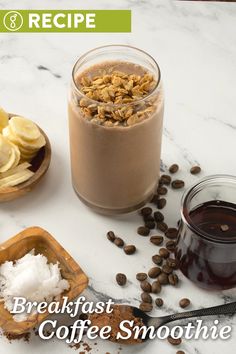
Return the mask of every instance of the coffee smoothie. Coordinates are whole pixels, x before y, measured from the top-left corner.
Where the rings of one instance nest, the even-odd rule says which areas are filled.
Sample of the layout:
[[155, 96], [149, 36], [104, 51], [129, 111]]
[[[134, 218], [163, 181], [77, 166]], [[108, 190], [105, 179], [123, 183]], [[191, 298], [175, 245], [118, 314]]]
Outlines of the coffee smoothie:
[[[163, 115], [163, 92], [160, 81], [160, 71], [154, 60], [145, 53], [133, 48], [122, 46], [107, 46], [90, 52], [79, 60], [74, 68], [72, 84], [69, 100], [69, 119], [72, 180], [75, 191], [85, 204], [100, 212], [107, 214], [125, 213], [136, 209], [140, 207], [151, 198], [157, 186], [159, 174]], [[120, 58], [123, 52], [124, 59]]]

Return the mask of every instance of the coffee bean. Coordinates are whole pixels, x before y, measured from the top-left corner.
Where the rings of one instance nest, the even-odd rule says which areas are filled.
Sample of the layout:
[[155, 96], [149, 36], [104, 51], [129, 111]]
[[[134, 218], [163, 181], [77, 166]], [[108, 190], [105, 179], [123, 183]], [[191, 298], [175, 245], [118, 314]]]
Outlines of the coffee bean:
[[158, 282], [162, 285], [167, 285], [168, 283], [168, 275], [165, 273], [161, 273], [158, 277]]
[[184, 187], [185, 186], [185, 182], [182, 180], [177, 180], [179, 179], [172, 181], [171, 185], [173, 189], [179, 189]]
[[189, 306], [190, 304], [190, 300], [188, 298], [184, 298], [179, 301], [179, 305], [181, 308], [185, 308]]
[[174, 285], [172, 286], [176, 286], [178, 284], [179, 280], [178, 276], [176, 275], [178, 274], [173, 273], [169, 275], [168, 278], [169, 284]]
[[148, 272], [148, 276], [151, 278], [157, 278], [157, 277], [161, 272], [161, 268], [157, 267], [155, 267], [151, 268]]
[[169, 343], [175, 346], [180, 345], [182, 342], [181, 338], [174, 338], [170, 336], [167, 338], [167, 339]]
[[152, 304], [144, 302], [142, 302], [139, 307], [139, 309], [145, 312], [151, 312], [153, 308]]
[[163, 222], [164, 220], [164, 216], [160, 211], [156, 211], [155, 213], [154, 211], [154, 218], [156, 222]]
[[156, 298], [155, 303], [157, 307], [162, 307], [164, 303], [163, 299], [161, 298]]
[[166, 260], [166, 264], [170, 267], [174, 269], [178, 269], [178, 262], [179, 264], [178, 260], [177, 260], [173, 258], [169, 258]]
[[165, 231], [165, 236], [170, 239], [176, 239], [178, 235], [178, 230], [175, 228], [168, 228], [166, 232]]
[[162, 236], [151, 236], [150, 241], [152, 243], [155, 245], [159, 245], [158, 246], [162, 244], [164, 239]]
[[153, 300], [150, 294], [146, 292], [144, 292], [141, 294], [141, 298], [142, 302], [148, 303], [152, 303]]
[[181, 350], [180, 350], [175, 353], [177, 354], [185, 354], [185, 352]]
[[156, 224], [157, 229], [165, 233], [168, 229], [168, 226], [165, 222], [161, 221], [163, 222], [157, 222], [157, 226]]
[[171, 181], [171, 176], [167, 175], [162, 175], [159, 180], [159, 182], [163, 185], [170, 185]]
[[166, 248], [171, 252], [173, 252], [175, 250], [176, 246], [176, 242], [172, 240], [168, 241], [166, 243]]
[[144, 236], [148, 236], [150, 232], [149, 228], [148, 228], [144, 226], [140, 226], [139, 228], [138, 226], [137, 232], [139, 235]]
[[114, 242], [116, 237], [113, 231], [108, 231], [107, 234], [107, 239], [112, 242]]
[[79, 319], [82, 321], [84, 321], [88, 320], [89, 317], [87, 313], [82, 313], [79, 315]]
[[147, 281], [145, 280], [141, 282], [140, 285], [141, 289], [145, 292], [146, 292], [150, 293], [152, 288], [150, 283]]
[[127, 255], [131, 255], [135, 253], [136, 251], [136, 247], [133, 245], [127, 245], [125, 246], [124, 247], [124, 251]]
[[140, 211], [143, 216], [151, 215], [152, 213], [152, 208], [148, 207], [145, 207], [140, 210]]
[[154, 195], [151, 200], [151, 203], [157, 204], [159, 199], [159, 195], [158, 194], [154, 194]]
[[153, 216], [151, 215], [146, 215], [148, 216], [143, 216], [143, 218], [144, 222], [148, 222], [149, 221], [154, 222], [155, 220]]
[[137, 273], [136, 275], [136, 279], [139, 281], [143, 281], [147, 279], [147, 274], [145, 273]]
[[201, 167], [199, 166], [194, 166], [190, 169], [190, 173], [194, 175], [197, 174], [199, 174], [201, 171]]
[[165, 248], [160, 248], [159, 253], [160, 256], [164, 258], [168, 258], [170, 254], [168, 250]]
[[179, 166], [176, 164], [172, 164], [169, 168], [169, 172], [173, 174], [177, 172], [179, 170]]
[[126, 275], [122, 273], [118, 273], [116, 276], [116, 281], [118, 285], [123, 286], [126, 284], [127, 280], [127, 279]]
[[150, 230], [155, 228], [156, 225], [154, 221], [149, 221], [145, 222], [145, 227], [146, 227]]
[[116, 237], [114, 241], [114, 244], [119, 247], [123, 247], [124, 246], [124, 242], [121, 238], [117, 237]]
[[158, 210], [159, 209], [163, 209], [166, 205], [167, 202], [165, 198], [160, 198], [159, 200], [158, 198], [157, 205]]
[[153, 263], [158, 264], [156, 265], [161, 265], [163, 261], [163, 258], [159, 255], [156, 255], [152, 256], [152, 259]]
[[151, 291], [152, 293], [157, 294], [161, 292], [161, 283], [160, 285], [159, 281], [154, 281], [152, 284]]
[[166, 195], [168, 193], [168, 189], [165, 187], [158, 187], [157, 192], [158, 195]]
[[172, 274], [173, 268], [170, 267], [166, 264], [165, 263], [162, 267], [162, 272], [163, 272], [169, 275], [171, 272]]

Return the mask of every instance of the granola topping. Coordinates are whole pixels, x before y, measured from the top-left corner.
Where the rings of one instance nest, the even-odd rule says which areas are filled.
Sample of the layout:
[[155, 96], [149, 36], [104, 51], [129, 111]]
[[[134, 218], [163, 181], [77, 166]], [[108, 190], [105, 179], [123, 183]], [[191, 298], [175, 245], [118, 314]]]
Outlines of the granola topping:
[[77, 98], [79, 107], [83, 114], [84, 118], [96, 124], [108, 127], [121, 126], [131, 126], [140, 122], [146, 119], [156, 111], [157, 95], [153, 95], [149, 96], [155, 89], [157, 82], [153, 75], [143, 68], [138, 74], [117, 70], [113, 66], [101, 69], [93, 77], [89, 71], [80, 76], [77, 83], [84, 96]]

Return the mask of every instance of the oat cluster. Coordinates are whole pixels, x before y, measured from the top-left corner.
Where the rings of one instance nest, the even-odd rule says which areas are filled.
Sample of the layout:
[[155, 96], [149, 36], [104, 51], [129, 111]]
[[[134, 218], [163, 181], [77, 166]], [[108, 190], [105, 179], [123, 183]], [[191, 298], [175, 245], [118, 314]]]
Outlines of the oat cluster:
[[146, 72], [142, 75], [130, 74], [115, 70], [109, 74], [104, 70], [102, 74], [91, 77], [84, 75], [79, 81], [80, 89], [87, 98], [84, 97], [79, 100], [79, 105], [85, 117], [93, 122], [97, 124], [108, 126], [115, 126], [119, 125], [128, 126], [133, 125], [149, 117], [150, 114], [154, 112], [155, 109], [153, 99], [149, 99], [139, 102], [136, 101], [145, 98], [155, 87], [156, 81], [152, 75]]

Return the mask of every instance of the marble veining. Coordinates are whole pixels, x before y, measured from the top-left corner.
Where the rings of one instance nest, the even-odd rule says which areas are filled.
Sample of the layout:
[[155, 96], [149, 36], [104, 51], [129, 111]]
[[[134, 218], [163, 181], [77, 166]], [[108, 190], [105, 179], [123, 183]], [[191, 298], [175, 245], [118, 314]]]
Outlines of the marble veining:
[[[133, 33], [115, 34], [82, 34], [78, 33], [52, 34], [0, 34], [0, 104], [10, 111], [24, 115], [37, 121], [47, 133], [52, 143], [53, 154], [51, 167], [40, 188], [20, 200], [0, 205], [0, 243], [26, 227], [36, 225], [43, 227], [53, 234], [80, 264], [90, 278], [89, 288], [84, 293], [88, 299], [103, 301], [111, 297], [116, 302], [125, 302], [138, 306], [140, 290], [134, 275], [139, 271], [147, 271], [152, 265], [151, 256], [158, 251], [147, 243], [146, 239], [137, 237], [136, 230], [141, 220], [137, 213], [111, 218], [95, 214], [86, 208], [76, 197], [71, 186], [67, 116], [67, 97], [72, 67], [79, 56], [88, 50], [101, 45], [120, 43], [140, 47], [155, 57], [161, 68], [166, 98], [161, 170], [165, 172], [171, 163], [177, 162], [181, 167], [178, 177], [185, 179], [187, 185], [194, 183], [197, 177], [190, 175], [188, 171], [193, 164], [201, 164], [203, 171], [201, 176], [217, 173], [226, 173], [236, 175], [235, 154], [236, 147], [235, 124], [236, 100], [236, 42], [235, 29], [236, 3], [171, 1], [167, 0], [121, 0], [115, 3], [109, 0], [92, 1], [70, 0], [30, 1], [5, 0], [0, 2], [0, 9], [28, 8], [133, 9]], [[179, 311], [178, 302], [181, 297], [189, 297], [192, 302], [191, 309], [217, 305], [236, 300], [236, 289], [209, 293], [196, 287], [180, 274], [181, 285], [175, 289], [166, 287], [161, 295], [165, 302], [164, 308], [153, 311], [153, 315], [165, 315]], [[1, 352], [9, 354], [22, 353], [47, 354], [67, 354], [75, 350], [56, 340], [44, 343], [37, 337], [32, 337], [30, 343], [18, 342], [9, 343], [1, 337]], [[227, 341], [184, 341], [181, 347], [187, 354], [231, 354], [235, 341], [236, 317], [221, 318], [221, 325], [228, 324], [233, 325], [233, 337]], [[154, 353], [171, 354], [177, 351], [166, 342], [154, 341], [139, 347], [126, 347], [98, 341], [97, 345], [90, 341], [91, 353], [110, 354]], [[105, 234], [110, 228], [130, 243], [136, 243], [138, 254], [129, 258], [106, 240]], [[179, 216], [181, 192], [173, 191], [169, 197], [165, 213], [169, 225], [175, 226]], [[122, 289], [115, 284], [116, 272], [125, 272], [129, 283]], [[208, 319], [206, 323], [212, 324], [214, 319]]]

